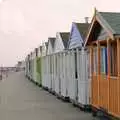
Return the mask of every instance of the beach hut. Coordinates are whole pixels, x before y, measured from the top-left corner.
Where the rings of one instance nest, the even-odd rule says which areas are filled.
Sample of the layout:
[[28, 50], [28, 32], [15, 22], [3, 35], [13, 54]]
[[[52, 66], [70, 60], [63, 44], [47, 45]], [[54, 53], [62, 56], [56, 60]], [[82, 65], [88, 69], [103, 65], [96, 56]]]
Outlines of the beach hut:
[[32, 79], [34, 83], [35, 81], [36, 85], [38, 83], [37, 80], [37, 63], [38, 49], [36, 47], [32, 53], [32, 69], [33, 67], [32, 72]]
[[41, 54], [42, 54], [41, 50], [42, 46], [41, 46], [37, 48], [36, 51], [36, 70], [37, 80], [37, 84], [40, 86], [42, 86], [42, 63]]
[[91, 97], [90, 99], [92, 107], [93, 115], [97, 115], [95, 114], [99, 111], [102, 111], [102, 113], [106, 113], [115, 117], [116, 117], [120, 118], [120, 13], [114, 12], [98, 12], [96, 9], [95, 11], [85, 42], [85, 46], [89, 48], [90, 52], [91, 80]]
[[78, 105], [83, 108], [86, 108], [89, 104], [89, 87], [88, 70], [88, 59], [87, 50], [85, 50], [83, 44], [84, 46], [84, 41], [88, 30], [89, 24], [88, 22], [84, 23], [77, 23], [73, 22], [72, 25], [71, 29], [70, 36], [68, 44], [69, 52], [68, 56], [69, 60], [68, 63], [69, 61], [67, 68], [68, 66], [67, 76], [69, 80], [68, 91], [69, 96], [72, 103]]
[[49, 37], [48, 39], [48, 43], [47, 56], [46, 56], [48, 59], [48, 69], [49, 67], [48, 72], [48, 77], [49, 75], [47, 82], [48, 82], [48, 86], [49, 92], [50, 92], [54, 93], [55, 91], [55, 80], [53, 75], [54, 73], [54, 55], [53, 57], [54, 49], [54, 45], [56, 38], [54, 37]]
[[30, 61], [29, 63], [30, 59], [30, 55], [28, 54], [25, 59], [25, 75], [29, 80], [29, 75], [30, 73], [29, 74], [30, 70]]
[[34, 66], [33, 61], [33, 52], [30, 52], [30, 75], [29, 73], [30, 80], [33, 80], [33, 70]]
[[54, 73], [55, 83], [55, 91], [58, 96], [66, 99], [67, 98], [68, 98], [67, 86], [68, 82], [67, 83], [68, 79], [66, 79], [66, 63], [65, 65], [67, 58], [66, 60], [65, 53], [66, 52], [69, 39], [69, 34], [71, 33], [67, 32], [57, 32], [56, 35], [56, 39], [54, 49], [54, 65], [55, 63], [54, 67], [55, 71]]

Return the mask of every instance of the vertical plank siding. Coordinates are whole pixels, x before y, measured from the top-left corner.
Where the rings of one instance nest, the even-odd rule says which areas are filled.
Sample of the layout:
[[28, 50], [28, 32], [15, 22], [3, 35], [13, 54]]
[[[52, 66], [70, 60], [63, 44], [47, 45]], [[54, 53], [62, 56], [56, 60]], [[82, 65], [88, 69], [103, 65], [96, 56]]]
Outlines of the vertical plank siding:
[[62, 96], [66, 96], [67, 98], [67, 92], [66, 94], [67, 88], [67, 80], [68, 80], [66, 76], [67, 76], [67, 71], [66, 67], [67, 67], [66, 59], [64, 58], [66, 58], [65, 54], [67, 53], [62, 53], [62, 67], [63, 65], [62, 73], [61, 86], [61, 94]]
[[114, 78], [110, 78], [110, 91], [109, 95], [110, 93], [109, 107], [109, 111], [113, 113], [118, 114], [118, 106], [119, 108], [118, 103], [118, 95], [119, 97], [118, 91], [118, 87], [117, 83], [118, 79]]
[[[120, 40], [118, 39], [117, 38], [117, 42], [109, 39], [104, 43], [95, 42], [98, 43], [93, 46], [92, 44], [89, 49], [89, 53], [84, 49], [80, 49], [70, 50], [52, 54], [51, 55], [41, 56], [41, 68], [41, 72], [42, 86], [47, 88], [53, 91], [57, 94], [64, 97], [68, 97], [73, 101], [79, 103], [83, 105], [88, 105], [90, 104], [95, 107], [99, 109], [103, 109], [107, 111], [108, 113], [118, 117], [120, 116]], [[35, 69], [36, 63], [36, 57], [34, 60], [34, 56], [32, 53], [30, 56], [26, 58], [26, 67], [25, 74], [29, 76], [31, 80], [32, 79], [37, 82], [36, 77], [36, 67]], [[113, 47], [116, 52], [114, 52], [116, 57], [114, 60], [113, 55], [113, 54], [111, 50]], [[113, 63], [116, 62], [115, 65], [111, 65], [111, 60]], [[104, 52], [107, 53], [107, 55], [104, 55]], [[105, 50], [104, 50], [100, 48], [105, 48]], [[112, 44], [116, 45], [114, 46], [114, 48]]]
[[118, 70], [118, 78], [117, 83], [118, 93], [117, 91], [118, 95], [118, 113], [120, 116], [120, 39], [118, 37], [117, 42], [117, 54], [118, 58], [117, 56], [118, 68], [117, 66]]
[[74, 51], [70, 51], [70, 74], [71, 72], [70, 79], [70, 85], [69, 83], [70, 87], [70, 98], [71, 100], [75, 100], [75, 68], [74, 70], [75, 66], [74, 55]]
[[89, 99], [90, 95], [89, 97], [90, 93], [89, 95], [89, 89], [90, 79], [88, 79], [88, 62], [89, 62], [87, 58], [88, 57], [87, 52], [87, 50], [86, 52], [83, 48], [81, 51], [76, 51], [78, 52], [77, 56], [78, 56], [77, 64], [78, 68], [78, 79], [76, 79], [78, 82], [78, 87], [77, 85], [78, 90], [78, 94], [77, 92], [78, 98], [78, 103], [81, 103], [85, 105], [89, 105]]
[[94, 75], [92, 77], [92, 93], [91, 104], [93, 104], [95, 106], [99, 105], [98, 104], [98, 84], [97, 77], [98, 76]]
[[53, 91], [57, 94], [64, 97], [69, 97], [71, 100], [84, 105], [89, 105], [89, 98], [90, 98], [89, 94], [89, 90], [90, 82], [88, 78], [88, 55], [86, 50], [82, 49], [83, 50], [75, 49], [77, 50], [66, 51], [49, 55], [41, 57], [42, 63], [42, 86], [47, 88]]
[[[108, 65], [100, 66], [105, 63], [102, 63], [101, 61], [101, 57], [106, 57], [106, 56], [101, 56], [101, 50], [102, 46], [101, 43], [96, 42], [97, 44], [97, 71], [96, 73], [94, 69], [93, 67], [93, 63], [95, 63], [94, 54], [93, 50], [95, 47], [94, 45], [94, 47], [90, 49], [90, 63], [91, 69], [93, 69], [91, 72], [91, 80], [92, 78], [91, 84], [91, 88], [92, 92], [91, 101], [92, 106], [93, 106], [101, 110], [104, 110], [110, 114], [116, 117], [120, 117], [120, 74], [119, 76], [120, 72], [120, 47], [119, 38], [117, 41], [113, 41], [109, 39], [107, 39], [105, 44], [106, 44], [107, 47], [107, 62], [103, 61], [104, 62]], [[104, 68], [106, 70], [101, 69], [101, 67], [108, 67], [106, 68], [108, 69]]]
[[103, 108], [107, 110], [108, 106], [108, 96], [107, 98], [108, 92], [108, 83], [107, 79], [103, 76], [100, 76], [99, 89], [99, 102], [98, 107], [99, 105], [102, 109]]
[[[41, 63], [40, 67], [41, 77], [42, 80], [41, 83], [44, 88], [46, 88], [50, 89], [55, 92], [55, 93], [64, 97], [68, 97], [72, 100], [83, 105], [89, 105], [90, 95], [90, 87], [89, 89], [90, 83], [90, 79], [88, 79], [88, 65], [90, 61], [88, 60], [88, 56], [89, 56], [86, 50], [82, 49], [81, 50], [77, 49], [75, 50], [73, 50], [56, 53], [50, 55], [42, 56], [40, 58]], [[31, 58], [29, 61], [29, 63], [30, 65], [27, 64], [28, 59], [26, 57], [26, 66], [30, 66], [30, 69], [28, 73], [33, 79], [34, 65], [34, 61], [31, 56]]]

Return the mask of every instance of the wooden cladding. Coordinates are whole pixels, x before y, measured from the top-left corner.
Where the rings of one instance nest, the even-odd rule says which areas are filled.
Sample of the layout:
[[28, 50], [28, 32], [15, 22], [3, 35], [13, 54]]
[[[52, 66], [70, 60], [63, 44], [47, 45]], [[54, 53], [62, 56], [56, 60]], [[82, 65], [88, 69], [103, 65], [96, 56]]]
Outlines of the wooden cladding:
[[96, 45], [95, 43], [93, 47], [93, 43], [91, 43], [92, 46], [90, 52], [91, 70], [92, 68], [91, 77], [92, 80], [91, 85], [92, 92], [91, 99], [91, 104], [96, 107], [99, 108], [103, 108], [109, 112], [107, 113], [109, 113], [117, 117], [119, 117], [120, 115], [120, 40], [118, 39], [113, 41], [107, 38], [106, 43], [104, 39], [104, 44], [100, 41], [96, 41]]
[[110, 72], [111, 76], [117, 76], [117, 70], [118, 72], [117, 65], [117, 42], [116, 41], [113, 43], [111, 43], [110, 52], [110, 61], [111, 71]]
[[[107, 75], [109, 70], [110, 73], [108, 74], [111, 76], [117, 76], [118, 72], [118, 68], [116, 67], [118, 67], [117, 63], [118, 65], [117, 58], [117, 42], [111, 43], [110, 43], [108, 47], [109, 47], [109, 49], [110, 55], [108, 52], [107, 45], [107, 43], [103, 45], [102, 46], [101, 42], [99, 42], [99, 48], [95, 45], [93, 48], [93, 67], [92, 69], [94, 70], [92, 70], [94, 74], [97, 74], [98, 73]], [[108, 58], [107, 53], [108, 54], [109, 54], [109, 61]], [[99, 56], [98, 53], [98, 48], [99, 50]], [[109, 66], [107, 65], [110, 64]], [[108, 63], [109, 62], [111, 63]]]

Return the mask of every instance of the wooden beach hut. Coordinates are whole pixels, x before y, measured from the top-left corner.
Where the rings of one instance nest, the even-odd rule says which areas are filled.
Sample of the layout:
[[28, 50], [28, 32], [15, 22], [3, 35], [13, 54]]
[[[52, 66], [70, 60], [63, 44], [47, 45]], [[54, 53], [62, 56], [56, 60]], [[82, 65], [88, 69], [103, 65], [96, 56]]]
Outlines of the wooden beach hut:
[[92, 109], [95, 116], [98, 110], [99, 112], [99, 110], [110, 115], [112, 115], [120, 118], [120, 13], [112, 12], [98, 12], [96, 9], [86, 38], [85, 46], [89, 48], [90, 52], [90, 58], [91, 78], [91, 95], [90, 102], [91, 100]]

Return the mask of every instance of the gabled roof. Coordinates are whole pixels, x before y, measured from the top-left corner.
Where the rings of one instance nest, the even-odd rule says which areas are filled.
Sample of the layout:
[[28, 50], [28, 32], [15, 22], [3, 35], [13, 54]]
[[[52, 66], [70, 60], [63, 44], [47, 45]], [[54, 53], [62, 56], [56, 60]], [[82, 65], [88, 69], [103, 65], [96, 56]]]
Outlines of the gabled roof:
[[36, 48], [35, 49], [36, 56], [38, 56], [38, 50], [40, 49]]
[[113, 36], [120, 35], [120, 13], [112, 12], [98, 12], [95, 8], [95, 12], [91, 23], [86, 39], [85, 44], [86, 45], [92, 32], [95, 27], [96, 21], [104, 28], [102, 29], [106, 29], [105, 30], [108, 34], [111, 39], [112, 39], [115, 37]]
[[120, 34], [120, 13], [114, 12], [99, 12], [99, 14], [105, 19], [103, 20], [107, 20], [105, 21], [110, 25], [114, 32], [112, 33], [115, 34]]
[[48, 42], [45, 42], [45, 45], [47, 49], [48, 47]]
[[42, 52], [42, 46], [40, 46], [40, 52]]
[[83, 40], [85, 39], [89, 25], [89, 23], [74, 23], [79, 31], [80, 34]]
[[70, 33], [68, 32], [60, 32], [60, 36], [61, 36], [64, 47], [65, 48], [67, 48], [68, 43], [69, 39], [69, 37]]
[[48, 43], [49, 41], [52, 47], [53, 48], [54, 48], [54, 44], [56, 39], [55, 37], [49, 37], [48, 39]]
[[78, 23], [74, 22], [73, 21], [72, 26], [70, 34], [70, 37], [68, 45], [69, 49], [77, 48], [78, 47], [82, 47], [84, 43], [84, 41], [86, 37], [88, 29], [90, 24], [88, 23]]

